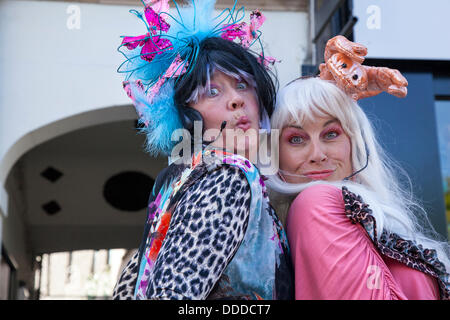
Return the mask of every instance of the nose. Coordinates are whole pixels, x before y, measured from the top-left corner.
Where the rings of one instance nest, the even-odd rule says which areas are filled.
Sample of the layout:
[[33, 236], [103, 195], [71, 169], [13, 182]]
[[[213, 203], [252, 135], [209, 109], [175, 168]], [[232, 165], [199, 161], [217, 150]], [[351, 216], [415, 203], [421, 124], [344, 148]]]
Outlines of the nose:
[[233, 92], [232, 92], [229, 100], [227, 105], [229, 110], [233, 111], [243, 107], [244, 105], [244, 100], [242, 96], [239, 92], [233, 90]]
[[312, 163], [320, 163], [326, 161], [327, 159], [326, 147], [319, 141], [313, 141], [312, 139], [310, 146], [311, 146], [309, 154], [309, 162]]

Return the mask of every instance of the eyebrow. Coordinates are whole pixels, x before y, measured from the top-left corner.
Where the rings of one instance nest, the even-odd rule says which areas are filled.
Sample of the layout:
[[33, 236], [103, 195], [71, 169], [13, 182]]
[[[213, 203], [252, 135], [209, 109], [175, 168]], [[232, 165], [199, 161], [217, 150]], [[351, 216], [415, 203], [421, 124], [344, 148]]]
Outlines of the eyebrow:
[[[335, 122], [339, 122], [338, 119], [334, 118], [329, 120], [324, 123], [323, 128], [325, 127], [331, 123]], [[302, 129], [303, 131], [303, 128], [301, 126], [292, 124], [293, 125], [288, 125], [287, 127], [297, 128], [298, 129]]]
[[334, 118], [326, 122], [323, 126], [324, 127], [325, 127], [331, 123], [335, 122], [339, 122], [338, 119]]

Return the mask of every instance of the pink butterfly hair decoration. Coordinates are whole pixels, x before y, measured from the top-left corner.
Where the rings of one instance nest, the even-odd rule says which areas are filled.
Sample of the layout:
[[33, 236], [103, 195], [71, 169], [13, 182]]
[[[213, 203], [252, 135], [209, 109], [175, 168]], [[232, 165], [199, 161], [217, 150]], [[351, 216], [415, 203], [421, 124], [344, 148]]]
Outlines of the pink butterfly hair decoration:
[[[234, 24], [226, 26], [223, 30], [221, 37], [229, 41], [233, 41], [237, 38], [239, 39], [241, 46], [247, 49], [256, 41], [260, 41], [261, 32], [259, 29], [263, 24], [267, 18], [257, 9], [250, 14], [250, 23], [248, 24], [244, 22]], [[261, 52], [258, 58], [258, 61], [263, 64], [266, 69], [268, 69], [272, 66], [279, 61], [272, 57], [264, 55], [264, 52]], [[260, 43], [262, 48], [263, 48], [262, 43]]]

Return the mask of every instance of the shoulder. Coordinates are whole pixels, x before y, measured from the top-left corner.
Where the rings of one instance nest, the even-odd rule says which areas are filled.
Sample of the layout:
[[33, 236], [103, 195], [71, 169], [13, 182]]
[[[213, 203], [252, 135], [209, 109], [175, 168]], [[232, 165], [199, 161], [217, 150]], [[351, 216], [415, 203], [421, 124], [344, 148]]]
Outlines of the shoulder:
[[228, 152], [221, 150], [214, 150], [204, 155], [209, 163], [213, 163], [217, 166], [235, 167], [240, 169], [247, 174], [251, 173], [255, 174], [259, 176], [259, 172], [257, 167], [249, 160], [241, 155]]
[[335, 186], [327, 184], [315, 184], [308, 187], [301, 192], [299, 194], [294, 200], [291, 205], [291, 208], [296, 209], [305, 209], [313, 207], [318, 207], [330, 205], [343, 205], [343, 201], [342, 190]]
[[253, 180], [253, 175], [249, 175], [248, 172], [251, 172], [259, 174], [256, 167], [248, 160], [239, 155], [226, 152], [219, 150], [214, 150], [213, 152], [209, 152], [204, 155], [204, 161], [203, 165], [198, 166], [198, 171], [203, 172], [201, 179], [201, 186], [206, 188], [210, 187], [219, 186], [223, 188], [229, 188], [234, 191], [240, 191], [241, 187], [248, 188], [251, 181], [248, 180]]
[[295, 198], [290, 207], [288, 212], [287, 223], [289, 225], [295, 225], [303, 227], [310, 226], [313, 224], [321, 228], [331, 227], [337, 223], [344, 223], [350, 221], [345, 214], [345, 207], [341, 189], [335, 186], [327, 184], [315, 184], [305, 189]]
[[[203, 155], [193, 156], [192, 167], [186, 167], [177, 179], [174, 179], [172, 183], [173, 193], [170, 199], [169, 208], [188, 205], [190, 207], [199, 207], [201, 202], [203, 206], [215, 206], [216, 201], [220, 205], [225, 199], [231, 199], [238, 198], [240, 204], [247, 203], [246, 198], [250, 196], [251, 184], [244, 169], [240, 165], [236, 165], [232, 154], [217, 155], [213, 152], [208, 152]], [[227, 200], [225, 204], [230, 206], [230, 202]]]
[[212, 171], [208, 173], [207, 177], [210, 179], [214, 179], [218, 182], [222, 182], [225, 177], [236, 179], [246, 180], [246, 178], [244, 172], [238, 167], [226, 164], [223, 164]]
[[222, 204], [226, 208], [250, 206], [250, 200], [251, 193], [249, 184], [243, 171], [235, 166], [223, 165], [212, 171], [210, 171], [200, 179], [194, 183], [188, 188], [183, 196], [184, 202], [195, 203], [197, 207], [199, 203], [209, 204], [217, 207], [220, 212], [222, 209]]
[[173, 163], [167, 167], [160, 171], [155, 181], [154, 188], [157, 191], [161, 189], [165, 184], [169, 183], [181, 175], [183, 171], [186, 167], [187, 166], [183, 164], [179, 164]]

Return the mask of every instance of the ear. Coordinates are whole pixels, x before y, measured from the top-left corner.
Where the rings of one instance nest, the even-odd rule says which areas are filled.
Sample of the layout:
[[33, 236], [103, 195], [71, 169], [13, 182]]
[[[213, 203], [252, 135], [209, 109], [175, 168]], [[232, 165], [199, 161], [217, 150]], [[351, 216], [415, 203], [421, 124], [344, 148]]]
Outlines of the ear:
[[203, 123], [203, 118], [200, 113], [196, 110], [190, 107], [182, 107], [180, 110], [180, 117], [184, 128], [188, 130], [191, 134], [193, 134], [194, 126], [194, 121], [202, 121]]

